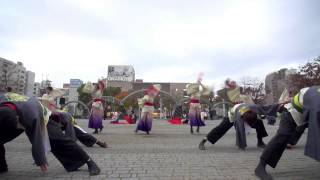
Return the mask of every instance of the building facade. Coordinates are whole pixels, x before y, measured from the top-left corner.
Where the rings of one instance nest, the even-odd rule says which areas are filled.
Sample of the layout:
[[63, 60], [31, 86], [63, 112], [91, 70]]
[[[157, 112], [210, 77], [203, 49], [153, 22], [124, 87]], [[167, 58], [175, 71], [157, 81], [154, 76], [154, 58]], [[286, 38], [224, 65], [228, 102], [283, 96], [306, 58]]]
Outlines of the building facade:
[[35, 73], [30, 71], [27, 71], [26, 74], [26, 78], [25, 89], [24, 93], [26, 96], [33, 97], [34, 95], [34, 91], [35, 77]]
[[180, 83], [162, 82], [144, 82], [140, 80], [140, 81], [134, 83], [132, 91], [138, 91], [136, 90], [146, 89], [152, 85], [155, 84], [160, 84], [161, 86], [161, 90], [170, 94], [171, 96], [181, 98], [184, 96], [184, 92], [186, 88], [186, 85], [190, 83]]
[[82, 80], [78, 79], [70, 79], [69, 89], [68, 94], [69, 94], [68, 96], [68, 100], [71, 101], [78, 101], [78, 97], [79, 95], [77, 89], [78, 91], [78, 88], [82, 86], [83, 82]]
[[129, 91], [133, 89], [133, 84], [135, 80], [135, 72], [133, 66], [127, 65], [109, 65], [108, 67], [107, 84], [108, 87], [117, 87], [121, 88], [122, 91]]
[[39, 89], [40, 93], [39, 92], [40, 96], [40, 97], [44, 94], [46, 93], [46, 89], [47, 87], [51, 87], [51, 82], [53, 81], [51, 81], [47, 79], [48, 80], [42, 80], [40, 84], [40, 91]]
[[40, 88], [41, 84], [39, 82], [35, 82], [33, 88], [33, 97], [40, 97]]
[[26, 68], [24, 67], [22, 62], [19, 62], [15, 63], [12, 61], [2, 58], [0, 58], [0, 91], [6, 91], [4, 90], [8, 87], [11, 87], [14, 93], [15, 92], [20, 94], [24, 94], [25, 93], [26, 79]]
[[265, 103], [268, 104], [277, 103], [282, 93], [285, 89], [289, 90], [293, 88], [291, 85], [293, 83], [290, 83], [290, 75], [297, 73], [295, 69], [282, 69], [278, 71], [271, 73], [266, 76], [265, 83], [265, 88], [267, 99], [266, 97]]

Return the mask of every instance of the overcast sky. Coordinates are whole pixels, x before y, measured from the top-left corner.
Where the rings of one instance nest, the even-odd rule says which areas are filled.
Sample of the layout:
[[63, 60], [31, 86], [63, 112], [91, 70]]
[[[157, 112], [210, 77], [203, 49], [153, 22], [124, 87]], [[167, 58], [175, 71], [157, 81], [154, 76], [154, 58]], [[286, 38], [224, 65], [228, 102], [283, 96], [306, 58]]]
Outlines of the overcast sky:
[[164, 0], [0, 0], [0, 57], [15, 61], [22, 61], [27, 69], [35, 72], [37, 82], [47, 76], [56, 86], [60, 86], [71, 78], [77, 78], [87, 81], [96, 81], [98, 77], [107, 76], [107, 65], [129, 64], [134, 66], [137, 78], [141, 78], [145, 81], [176, 82], [194, 82], [200, 72], [204, 73], [204, 82], [210, 85], [220, 86], [223, 80], [228, 77], [235, 79], [239, 79], [244, 76], [254, 76], [262, 78], [268, 73], [284, 67], [297, 67], [320, 54], [320, 0]]

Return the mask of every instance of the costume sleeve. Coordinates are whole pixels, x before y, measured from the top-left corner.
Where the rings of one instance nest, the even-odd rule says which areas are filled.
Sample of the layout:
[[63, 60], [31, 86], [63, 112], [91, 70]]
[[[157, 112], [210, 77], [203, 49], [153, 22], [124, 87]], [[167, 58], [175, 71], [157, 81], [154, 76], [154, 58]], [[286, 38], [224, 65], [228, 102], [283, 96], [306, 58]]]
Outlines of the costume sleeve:
[[231, 102], [235, 102], [239, 101], [240, 97], [240, 88], [238, 87], [234, 89], [231, 89], [227, 90], [227, 94], [228, 98]]
[[89, 94], [91, 94], [95, 91], [95, 87], [94, 86], [91, 82], [87, 82], [84, 87], [83, 86], [82, 92]]
[[191, 95], [196, 93], [199, 92], [199, 84], [197, 83], [191, 83], [193, 84], [188, 84], [186, 87], [186, 91], [188, 95]]
[[280, 104], [272, 104], [274, 105], [269, 105], [265, 106], [257, 105], [257, 112], [259, 115], [263, 115], [276, 117], [277, 115], [278, 109], [279, 111]]
[[29, 140], [32, 145], [32, 155], [36, 165], [40, 166], [41, 165], [47, 164], [46, 153], [46, 149], [47, 145], [45, 141], [46, 137], [47, 139], [47, 133], [46, 135], [47, 130], [44, 121], [43, 111], [40, 103], [36, 99], [32, 98], [31, 98], [27, 101], [22, 103], [23, 105], [20, 110], [21, 114], [20, 122], [25, 128], [26, 135], [27, 135]]
[[209, 87], [206, 86], [201, 84], [202, 90], [201, 94], [204, 95], [210, 95], [210, 91], [211, 92], [209, 88]]
[[42, 137], [41, 128], [45, 128], [46, 127], [41, 127], [40, 120], [38, 119], [33, 119], [33, 121], [30, 127], [26, 127], [26, 129], [25, 131], [32, 145], [32, 155], [36, 165], [38, 166], [42, 165], [47, 164], [46, 154], [45, 151]]
[[147, 101], [148, 97], [146, 95], [142, 98], [139, 98], [138, 100], [138, 104], [141, 109], [143, 107], [145, 102]]
[[72, 116], [68, 113], [62, 113], [61, 116], [61, 123], [63, 124], [65, 132], [65, 135], [70, 137], [74, 140], [76, 140], [76, 137], [75, 132], [73, 126], [72, 120]]
[[236, 145], [240, 148], [245, 148], [247, 147], [246, 138], [244, 123], [243, 119], [241, 117], [240, 113], [237, 111], [236, 111], [234, 116], [235, 120], [234, 123], [235, 121], [234, 127], [235, 125], [236, 133]]

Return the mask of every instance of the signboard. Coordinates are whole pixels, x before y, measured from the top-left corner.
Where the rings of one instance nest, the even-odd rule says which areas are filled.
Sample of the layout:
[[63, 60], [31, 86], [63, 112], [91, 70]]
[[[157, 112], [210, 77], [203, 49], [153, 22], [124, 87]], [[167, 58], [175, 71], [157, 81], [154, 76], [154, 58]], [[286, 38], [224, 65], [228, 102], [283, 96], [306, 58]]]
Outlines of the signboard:
[[70, 88], [76, 88], [80, 87], [83, 83], [84, 82], [79, 79], [70, 79]]
[[124, 65], [112, 65], [108, 66], [108, 73], [107, 80], [110, 81], [117, 81], [132, 82], [134, 81], [135, 75], [134, 68], [132, 66]]

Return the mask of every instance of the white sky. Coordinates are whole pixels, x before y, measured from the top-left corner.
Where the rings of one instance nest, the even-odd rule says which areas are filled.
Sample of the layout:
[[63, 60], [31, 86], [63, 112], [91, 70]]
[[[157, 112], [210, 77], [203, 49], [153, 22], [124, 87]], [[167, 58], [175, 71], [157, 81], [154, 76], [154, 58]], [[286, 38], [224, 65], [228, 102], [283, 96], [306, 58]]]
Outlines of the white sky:
[[0, 57], [15, 61], [22, 61], [28, 69], [35, 72], [37, 82], [48, 76], [55, 86], [61, 86], [71, 78], [77, 78], [87, 81], [95, 81], [102, 76], [107, 77], [107, 65], [128, 64], [135, 66], [136, 78], [141, 78], [145, 81], [176, 82], [194, 82], [200, 72], [204, 72], [204, 82], [210, 85], [220, 86], [226, 78], [240, 79], [244, 76], [258, 77], [263, 79], [266, 74], [284, 67], [295, 67], [319, 55], [320, 43], [319, 5], [320, 1], [314, 0], [286, 0], [282, 1], [272, 0], [198, 0], [133, 0], [31, 0], [27, 1], [9, 0], [0, 0]]

